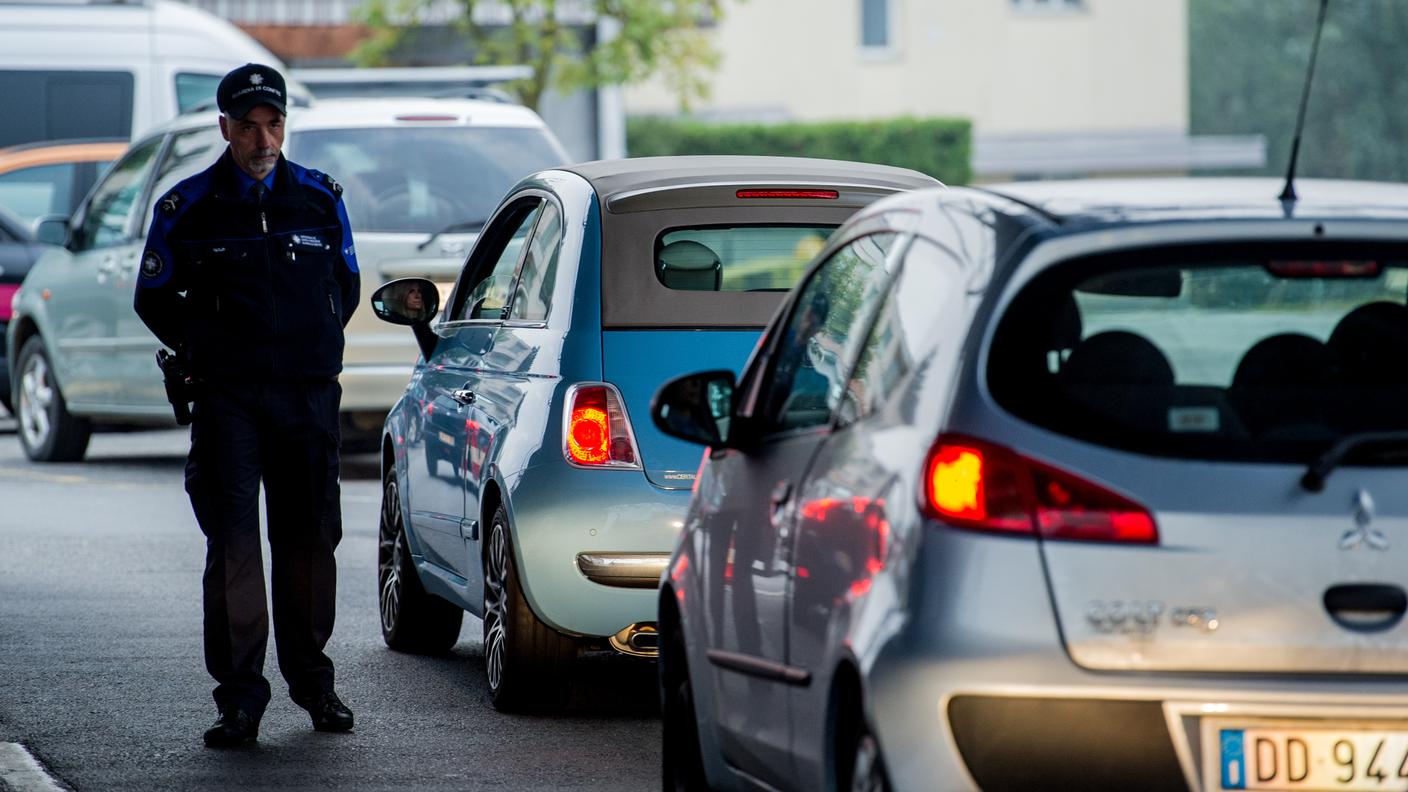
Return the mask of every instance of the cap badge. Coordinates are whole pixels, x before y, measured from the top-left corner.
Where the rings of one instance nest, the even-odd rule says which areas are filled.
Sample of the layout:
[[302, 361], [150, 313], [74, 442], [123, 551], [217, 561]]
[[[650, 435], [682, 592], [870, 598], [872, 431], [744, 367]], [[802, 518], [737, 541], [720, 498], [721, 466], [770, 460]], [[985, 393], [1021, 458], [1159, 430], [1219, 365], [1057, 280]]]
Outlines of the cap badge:
[[254, 73], [250, 75], [249, 81], [253, 85], [258, 86], [264, 82], [264, 77], [258, 73]]

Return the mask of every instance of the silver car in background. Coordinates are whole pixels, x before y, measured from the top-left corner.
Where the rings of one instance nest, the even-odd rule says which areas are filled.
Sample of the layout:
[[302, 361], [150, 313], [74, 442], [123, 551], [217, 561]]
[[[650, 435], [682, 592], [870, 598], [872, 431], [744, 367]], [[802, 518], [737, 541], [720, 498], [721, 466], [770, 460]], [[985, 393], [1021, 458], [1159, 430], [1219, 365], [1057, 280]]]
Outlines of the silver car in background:
[[1304, 180], [1299, 202], [1277, 201], [1280, 185], [1265, 179], [1050, 183], [909, 193], [872, 204], [838, 229], [765, 333], [738, 383], [723, 370], [683, 376], [660, 389], [651, 413], [662, 431], [707, 445], [682, 536], [662, 580], [659, 617], [666, 788], [871, 789], [1357, 790], [1408, 789], [1408, 475], [1408, 187]]
[[[209, 167], [225, 148], [212, 107], [179, 118], [133, 144], [88, 195], [71, 219], [52, 217], [40, 223], [39, 239], [62, 244], [44, 252], [25, 280], [7, 334], [20, 441], [28, 458], [38, 461], [71, 461], [83, 458], [93, 428], [114, 425], [172, 425], [174, 421], [153, 356], [160, 344], [131, 309], [137, 269], [154, 202], [180, 181]], [[568, 156], [538, 115], [525, 107], [496, 102], [458, 99], [393, 98], [328, 100], [290, 109], [284, 151], [291, 161], [332, 175], [341, 185], [358, 252], [364, 296], [389, 279], [427, 277], [448, 293], [480, 228], [509, 188], [528, 173], [565, 162]], [[387, 412], [403, 391], [419, 352], [410, 337], [381, 324], [363, 307], [347, 326], [341, 410], [343, 445], [376, 441]]]

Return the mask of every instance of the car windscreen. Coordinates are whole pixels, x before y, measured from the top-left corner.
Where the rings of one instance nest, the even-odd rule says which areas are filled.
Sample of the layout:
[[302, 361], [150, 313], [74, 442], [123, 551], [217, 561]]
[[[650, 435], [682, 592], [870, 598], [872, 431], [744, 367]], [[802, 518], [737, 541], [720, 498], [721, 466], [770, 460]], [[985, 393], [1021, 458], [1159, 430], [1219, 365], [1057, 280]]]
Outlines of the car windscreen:
[[441, 127], [405, 126], [393, 127], [291, 131], [289, 157], [307, 167], [326, 172], [344, 187], [343, 199], [355, 231], [432, 233], [457, 224], [472, 224], [487, 219], [511, 186], [531, 172], [561, 164], [562, 154], [542, 130], [529, 127]]
[[1071, 261], [1049, 269], [1029, 282], [1006, 308], [993, 339], [986, 372], [991, 395], [1003, 407], [1025, 420], [1071, 437], [1140, 453], [1212, 460], [1307, 462], [1351, 434], [1408, 431], [1408, 413], [1401, 408], [1408, 396], [1408, 251], [1397, 245], [1302, 243], [1140, 250]]

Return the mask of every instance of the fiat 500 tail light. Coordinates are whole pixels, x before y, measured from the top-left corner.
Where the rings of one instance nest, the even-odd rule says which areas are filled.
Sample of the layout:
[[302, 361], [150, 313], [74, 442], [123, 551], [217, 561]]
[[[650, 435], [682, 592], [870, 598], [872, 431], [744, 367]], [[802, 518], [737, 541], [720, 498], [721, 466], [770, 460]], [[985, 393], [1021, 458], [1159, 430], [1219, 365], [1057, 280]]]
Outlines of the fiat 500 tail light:
[[564, 404], [563, 449], [566, 459], [573, 465], [592, 468], [641, 469], [638, 449], [632, 428], [619, 392], [614, 386], [607, 383], [579, 383], [569, 387]]

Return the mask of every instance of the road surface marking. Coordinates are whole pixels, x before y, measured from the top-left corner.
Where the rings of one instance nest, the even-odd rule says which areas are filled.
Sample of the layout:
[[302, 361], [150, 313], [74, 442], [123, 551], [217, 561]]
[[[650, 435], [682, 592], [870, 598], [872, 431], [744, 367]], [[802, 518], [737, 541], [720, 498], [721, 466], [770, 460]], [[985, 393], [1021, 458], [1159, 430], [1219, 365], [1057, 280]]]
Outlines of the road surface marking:
[[68, 474], [55, 474], [13, 469], [0, 469], [0, 477], [49, 483], [70, 484], [80, 484], [87, 483], [91, 480], [83, 476]]
[[0, 743], [0, 781], [15, 792], [65, 792], [65, 788], [59, 785], [57, 781], [45, 771], [39, 763], [22, 745], [15, 743]]

